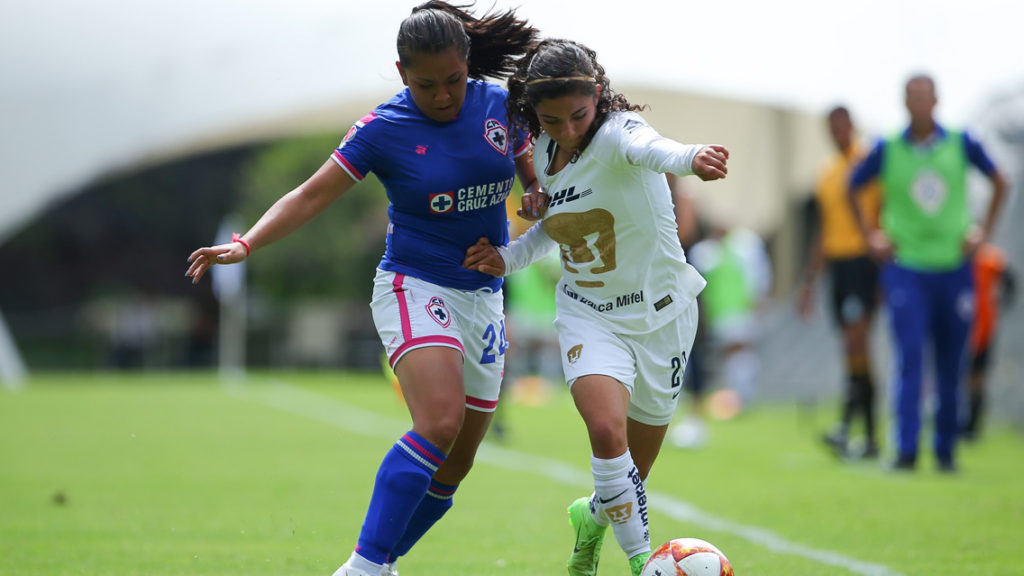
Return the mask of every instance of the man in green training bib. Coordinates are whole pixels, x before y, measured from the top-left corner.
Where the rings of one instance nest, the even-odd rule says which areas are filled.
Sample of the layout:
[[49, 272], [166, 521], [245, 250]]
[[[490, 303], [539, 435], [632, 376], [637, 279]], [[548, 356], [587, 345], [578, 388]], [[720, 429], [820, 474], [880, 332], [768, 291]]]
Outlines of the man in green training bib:
[[[893, 469], [912, 470], [916, 466], [921, 418], [921, 394], [925, 348], [930, 341], [935, 365], [937, 402], [933, 446], [939, 471], [955, 472], [955, 449], [958, 426], [959, 396], [967, 364], [967, 340], [974, 315], [973, 284], [970, 263], [977, 248], [991, 236], [1008, 185], [980, 143], [965, 132], [947, 130], [934, 120], [933, 114], [937, 101], [935, 83], [928, 75], [915, 75], [906, 82], [906, 104], [910, 117], [909, 128], [879, 142], [850, 178], [850, 203], [866, 236], [872, 256], [882, 263], [881, 279], [890, 316], [897, 366], [894, 393], [896, 456]], [[993, 194], [981, 228], [972, 224], [967, 191], [967, 172], [972, 165], [991, 180]], [[873, 180], [881, 184], [882, 198], [879, 229], [869, 231], [854, 199]]]

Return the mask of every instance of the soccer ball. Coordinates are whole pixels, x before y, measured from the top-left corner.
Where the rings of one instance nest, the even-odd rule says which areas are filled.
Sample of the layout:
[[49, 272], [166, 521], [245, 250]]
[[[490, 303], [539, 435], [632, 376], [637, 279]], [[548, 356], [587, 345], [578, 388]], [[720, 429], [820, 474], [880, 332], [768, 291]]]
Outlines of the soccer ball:
[[697, 538], [678, 538], [665, 543], [654, 551], [641, 572], [641, 576], [734, 576], [733, 570], [728, 560], [720, 550], [708, 542]]

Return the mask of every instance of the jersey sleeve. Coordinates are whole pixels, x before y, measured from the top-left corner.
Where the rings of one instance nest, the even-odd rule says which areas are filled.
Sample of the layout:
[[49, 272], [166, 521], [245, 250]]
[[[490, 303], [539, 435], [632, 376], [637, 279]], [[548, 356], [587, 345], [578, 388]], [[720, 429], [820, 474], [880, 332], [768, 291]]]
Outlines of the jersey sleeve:
[[372, 124], [377, 118], [376, 112], [372, 112], [355, 123], [351, 127], [338, 147], [332, 155], [332, 159], [356, 181], [362, 181], [374, 168], [376, 156], [376, 148], [373, 143], [375, 133], [379, 132], [378, 127], [382, 123]]
[[885, 144], [883, 140], [879, 140], [860, 164], [858, 164], [852, 173], [849, 184], [849, 188], [854, 189], [862, 187], [879, 176], [881, 172]]
[[703, 145], [685, 145], [661, 135], [637, 114], [624, 115], [621, 130], [620, 145], [626, 159], [631, 165], [643, 167], [658, 173], [671, 173], [679, 175], [692, 175], [692, 161]]
[[965, 131], [962, 135], [966, 156], [969, 162], [983, 173], [990, 176], [996, 169], [995, 163], [993, 162], [981, 143]]
[[507, 246], [496, 246], [497, 250], [504, 260], [506, 268], [506, 276], [524, 268], [543, 257], [557, 246], [556, 242], [550, 238], [544, 230], [542, 224], [538, 222], [532, 226], [525, 232]]

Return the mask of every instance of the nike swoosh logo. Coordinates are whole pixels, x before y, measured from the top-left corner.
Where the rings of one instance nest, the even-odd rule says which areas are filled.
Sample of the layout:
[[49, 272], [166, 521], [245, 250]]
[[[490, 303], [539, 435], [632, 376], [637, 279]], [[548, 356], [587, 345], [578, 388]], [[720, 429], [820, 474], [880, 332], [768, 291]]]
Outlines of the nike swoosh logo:
[[574, 554], [578, 553], [580, 550], [578, 547], [579, 540], [580, 530], [576, 530], [576, 540], [574, 544], [574, 548], [573, 553]]
[[599, 497], [598, 498], [598, 502], [601, 504], [606, 504], [616, 499], [626, 493], [629, 489], [627, 488], [618, 494], [608, 499], [603, 499]]

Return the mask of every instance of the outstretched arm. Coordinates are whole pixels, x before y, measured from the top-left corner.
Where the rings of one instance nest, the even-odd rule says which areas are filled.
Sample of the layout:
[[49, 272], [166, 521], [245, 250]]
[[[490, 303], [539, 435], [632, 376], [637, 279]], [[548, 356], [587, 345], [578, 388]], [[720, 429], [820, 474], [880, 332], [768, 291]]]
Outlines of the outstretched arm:
[[627, 160], [632, 164], [642, 166], [656, 172], [683, 175], [695, 174], [705, 181], [725, 178], [727, 174], [728, 149], [721, 145], [685, 145], [660, 135], [652, 127], [645, 125], [633, 130], [632, 137], [626, 149]]
[[253, 251], [283, 238], [305, 224], [353, 186], [356, 182], [332, 160], [328, 159], [320, 169], [302, 184], [275, 202], [251, 229], [237, 240], [230, 243], [197, 249], [188, 258], [189, 267], [185, 275], [191, 277], [193, 284], [198, 283], [207, 270], [215, 264], [228, 264], [241, 262]]

